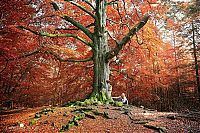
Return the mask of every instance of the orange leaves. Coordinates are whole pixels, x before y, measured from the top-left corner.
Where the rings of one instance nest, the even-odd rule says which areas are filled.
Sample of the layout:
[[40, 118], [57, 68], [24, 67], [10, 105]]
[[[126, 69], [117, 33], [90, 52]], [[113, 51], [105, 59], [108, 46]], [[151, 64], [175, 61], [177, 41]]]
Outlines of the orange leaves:
[[57, 46], [58, 45], [51, 45], [53, 46], [50, 46], [48, 47], [57, 53], [59, 54], [57, 55], [61, 55], [65, 57], [78, 57], [76, 58], [80, 57], [80, 54], [76, 51], [70, 48]]
[[141, 6], [140, 9], [141, 13], [144, 14], [145, 14], [151, 11], [152, 9], [150, 5], [144, 5], [146, 6]]
[[169, 19], [166, 20], [167, 26], [166, 28], [171, 29], [172, 29], [172, 30], [178, 26], [178, 24], [173, 21], [175, 20], [173, 20], [169, 18]]
[[[13, 65], [9, 64], [9, 69], [7, 68], [4, 74], [6, 78], [10, 78], [10, 82], [13, 80], [12, 75], [26, 88], [30, 87], [30, 91], [24, 93], [30, 93], [30, 97], [41, 96], [45, 99], [52, 98], [58, 98], [66, 100], [70, 100], [76, 98], [84, 97], [84, 93], [88, 93], [91, 89], [93, 74], [92, 70], [93, 66], [92, 62], [84, 63], [62, 63], [57, 57], [64, 59], [85, 59], [85, 57], [92, 57], [93, 54], [92, 49], [73, 38], [64, 37], [60, 38], [54, 36], [54, 38], [40, 37], [36, 36], [29, 32], [20, 31], [12, 28], [5, 32], [6, 39], [1, 38], [2, 45], [0, 47], [5, 53], [10, 53], [14, 57], [34, 50], [41, 46], [45, 46], [36, 54], [34, 54], [27, 58], [20, 59], [27, 62], [13, 62]], [[167, 60], [164, 54], [170, 46], [165, 47], [165, 45], [159, 36], [159, 33], [156, 26], [149, 21], [144, 28], [127, 44], [118, 56], [118, 60], [113, 61], [111, 67], [116, 71], [112, 73], [113, 84], [113, 90], [118, 92], [127, 90], [134, 86], [142, 89], [140, 90], [150, 90], [156, 86], [158, 80], [162, 80], [162, 84], [167, 84], [169, 81], [169, 75], [173, 72], [167, 71], [167, 66], [171, 63], [171, 55], [170, 51]], [[60, 5], [59, 10], [55, 10], [50, 3], [53, 2], [50, 0], [45, 0], [39, 3], [32, 3], [36, 11], [35, 13], [28, 11], [24, 15], [21, 11], [20, 13], [14, 11], [8, 15], [8, 24], [10, 20], [14, 19], [11, 24], [17, 21], [17, 24], [30, 27], [38, 32], [48, 32], [54, 34], [72, 34], [77, 35], [87, 41], [91, 41], [81, 30], [74, 26], [72, 24], [61, 19], [59, 16], [68, 15], [92, 32], [94, 32], [94, 25], [90, 25], [95, 22], [96, 22], [90, 15], [74, 5], [60, 0], [53, 0]], [[116, 45], [116, 41], [120, 41], [138, 21], [142, 18], [143, 14], [154, 11], [156, 8], [151, 5], [158, 1], [152, 0], [147, 1], [133, 0], [123, 1], [118, 1], [118, 4], [112, 4], [107, 6], [107, 17], [108, 17], [105, 29], [109, 31], [111, 35], [109, 38], [110, 48], [112, 48]], [[83, 1], [77, 1], [78, 4], [92, 13], [96, 13]], [[20, 79], [20, 74], [24, 73], [26, 73], [24, 80]], [[173, 25], [173, 22], [169, 20], [169, 26]], [[50, 96], [42, 94], [42, 91], [50, 95]], [[148, 95], [141, 93], [143, 98]], [[26, 20], [19, 17], [23, 17], [27, 16]], [[34, 62], [30, 67], [29, 62]], [[15, 68], [15, 65], [19, 65], [19, 68]], [[10, 70], [16, 70], [11, 74]], [[20, 5], [25, 9], [25, 6]], [[30, 84], [26, 84], [28, 81]], [[80, 92], [83, 92], [80, 96]], [[137, 44], [139, 41], [140, 45]]]
[[146, 1], [150, 4], [154, 4], [159, 3], [160, 0], [143, 0]]

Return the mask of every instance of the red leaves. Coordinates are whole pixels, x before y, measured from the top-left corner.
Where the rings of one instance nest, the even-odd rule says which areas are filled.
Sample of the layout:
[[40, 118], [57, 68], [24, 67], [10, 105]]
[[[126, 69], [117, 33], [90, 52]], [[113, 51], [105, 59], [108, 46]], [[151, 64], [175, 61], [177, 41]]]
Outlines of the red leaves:
[[[49, 0], [45, 0], [37, 4], [37, 0], [31, 6], [25, 5], [24, 1], [6, 1], [1, 5], [3, 16], [2, 20], [3, 24], [3, 29], [1, 33], [0, 44], [1, 53], [8, 59], [13, 59], [35, 50], [39, 50], [37, 54], [33, 54], [27, 57], [16, 60], [10, 61], [5, 70], [1, 73], [3, 78], [2, 88], [10, 90], [9, 86], [19, 89], [18, 97], [25, 95], [29, 96], [29, 100], [37, 101], [37, 96], [43, 100], [50, 99], [54, 99], [57, 103], [61, 98], [63, 101], [70, 100], [75, 100], [83, 98], [91, 91], [93, 72], [93, 63], [88, 63], [73, 64], [71, 63], [63, 63], [56, 59], [56, 57], [48, 53], [48, 51], [52, 52], [60, 57], [64, 59], [83, 59], [93, 56], [92, 49], [73, 38], [56, 38], [39, 37], [27, 31], [23, 31], [15, 28], [16, 24], [30, 27], [38, 32], [48, 32], [54, 34], [63, 34], [67, 33], [71, 34], [75, 34], [83, 38], [87, 41], [91, 41], [83, 32], [60, 18], [59, 16], [68, 15], [76, 20], [86, 27], [95, 22], [93, 18], [86, 13], [73, 5], [60, 0], [58, 1], [64, 8], [55, 12]], [[157, 28], [152, 22], [148, 22], [144, 28], [132, 39], [130, 43], [126, 45], [116, 59], [111, 63], [112, 75], [113, 94], [118, 94], [125, 92], [136, 95], [140, 98], [152, 99], [151, 91], [158, 87], [168, 85], [176, 75], [172, 69], [174, 65], [173, 53], [172, 46], [163, 42], [159, 35], [160, 34]], [[137, 0], [129, 1], [119, 1], [119, 4], [112, 4], [107, 6], [107, 29], [110, 33], [109, 40], [110, 49], [116, 46], [116, 41], [119, 41], [141, 18], [142, 14], [155, 11], [159, 8], [151, 5], [156, 3], [156, 0], [141, 1]], [[78, 3], [93, 13], [91, 8], [83, 2]], [[175, 24], [169, 18], [167, 22], [169, 27]], [[92, 32], [94, 31], [94, 25], [87, 28]], [[1, 63], [4, 67], [6, 58]], [[23, 97], [24, 103], [27, 97]], [[15, 94], [17, 93], [9, 92]]]

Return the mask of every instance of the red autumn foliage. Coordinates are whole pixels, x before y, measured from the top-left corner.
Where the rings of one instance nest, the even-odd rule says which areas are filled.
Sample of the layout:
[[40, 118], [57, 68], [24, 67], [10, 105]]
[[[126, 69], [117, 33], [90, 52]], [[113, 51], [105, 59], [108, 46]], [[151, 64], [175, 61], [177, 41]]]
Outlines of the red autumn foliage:
[[[70, 16], [81, 23], [92, 31], [94, 30], [93, 26], [88, 26], [94, 22], [89, 15], [82, 11], [72, 4], [68, 4], [60, 0], [56, 3], [60, 3], [60, 10], [56, 11], [52, 8], [51, 1], [47, 0], [40, 2], [36, 0], [31, 1], [21, 0], [8, 1], [3, 0], [0, 5], [1, 9], [0, 34], [0, 82], [1, 102], [10, 99], [24, 106], [38, 106], [46, 104], [61, 104], [67, 101], [79, 100], [87, 97], [92, 90], [93, 72], [93, 65], [91, 62], [83, 63], [77, 63], [61, 62], [51, 55], [46, 51], [52, 51], [65, 59], [84, 59], [92, 56], [93, 53], [89, 47], [82, 44], [81, 42], [71, 38], [50, 38], [37, 36], [27, 31], [22, 31], [16, 28], [17, 25], [27, 26], [36, 31], [42, 31], [50, 33], [74, 33], [89, 40], [82, 32], [75, 27], [61, 20], [59, 16], [65, 14]], [[144, 28], [122, 50], [116, 60], [111, 61], [111, 83], [113, 87], [113, 96], [118, 96], [124, 91], [131, 103], [140, 104], [150, 103], [150, 107], [152, 103], [161, 103], [162, 93], [173, 91], [174, 86], [177, 84], [176, 79], [180, 76], [179, 73], [184, 73], [185, 69], [180, 69], [178, 74], [176, 71], [177, 64], [174, 58], [174, 49], [171, 44], [163, 42], [158, 29], [155, 25], [155, 19], [162, 17], [155, 16], [155, 18], [148, 22]], [[142, 3], [136, 0], [126, 1], [127, 10], [124, 10], [123, 4], [117, 5], [113, 4], [107, 10], [107, 15], [109, 19], [107, 23], [107, 29], [112, 32], [112, 38], [108, 38], [111, 49], [115, 46], [115, 39], [119, 40], [129, 31], [129, 27], [125, 24], [135, 25], [141, 19], [140, 16], [148, 12], [155, 12], [161, 15], [164, 9], [159, 6], [152, 6], [157, 0], [145, 1]], [[172, 19], [167, 19], [167, 26], [171, 28], [175, 24]], [[83, 2], [77, 2], [87, 9], [92, 10]], [[185, 82], [189, 79], [194, 79], [194, 77], [188, 74], [185, 78]], [[184, 60], [180, 60], [179, 64], [189, 64]], [[62, 27], [67, 25], [67, 30]], [[119, 22], [125, 23], [124, 26]]]

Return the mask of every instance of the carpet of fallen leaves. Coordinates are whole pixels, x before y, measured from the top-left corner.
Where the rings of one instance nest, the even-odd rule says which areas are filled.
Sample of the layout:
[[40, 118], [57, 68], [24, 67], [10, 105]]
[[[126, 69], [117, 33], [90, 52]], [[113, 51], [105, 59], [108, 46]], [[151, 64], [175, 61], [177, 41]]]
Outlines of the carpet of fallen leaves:
[[[101, 116], [96, 116], [96, 119], [87, 118], [87, 117], [79, 121], [79, 126], [74, 126], [66, 132], [85, 133], [115, 133], [119, 132], [128, 133], [154, 133], [159, 132], [159, 130], [151, 129], [144, 126], [145, 125], [149, 125], [165, 129], [167, 133], [189, 133], [187, 132], [195, 133], [200, 132], [200, 120], [197, 119], [199, 118], [189, 119], [193, 117], [179, 117], [182, 116], [186, 116], [177, 113], [169, 112], [159, 112], [152, 110], [140, 108], [134, 106], [117, 107], [109, 106], [91, 106], [86, 108], [91, 108], [99, 111], [100, 112], [106, 112], [111, 119], [107, 119]], [[71, 111], [80, 108], [84, 107], [54, 107], [54, 111], [46, 114], [42, 114], [42, 117], [38, 119], [32, 124], [29, 123], [34, 119], [36, 113], [48, 107], [39, 107], [41, 108], [27, 109], [9, 114], [0, 115], [0, 132], [6, 132], [4, 133], [15, 132], [37, 132], [41, 133], [43, 132], [50, 133], [54, 133], [59, 132], [62, 126], [67, 124], [72, 118], [76, 113]]]

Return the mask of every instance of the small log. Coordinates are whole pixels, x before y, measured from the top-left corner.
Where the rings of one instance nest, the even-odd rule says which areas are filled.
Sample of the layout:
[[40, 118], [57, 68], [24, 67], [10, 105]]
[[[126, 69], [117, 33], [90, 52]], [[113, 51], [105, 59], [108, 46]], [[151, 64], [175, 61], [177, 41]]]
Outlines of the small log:
[[145, 124], [144, 126], [143, 124], [144, 127], [158, 131], [160, 133], [166, 133], [167, 132], [165, 128], [163, 127], [154, 126], [154, 125]]
[[138, 121], [133, 124], [147, 124], [149, 122], [147, 121]]

